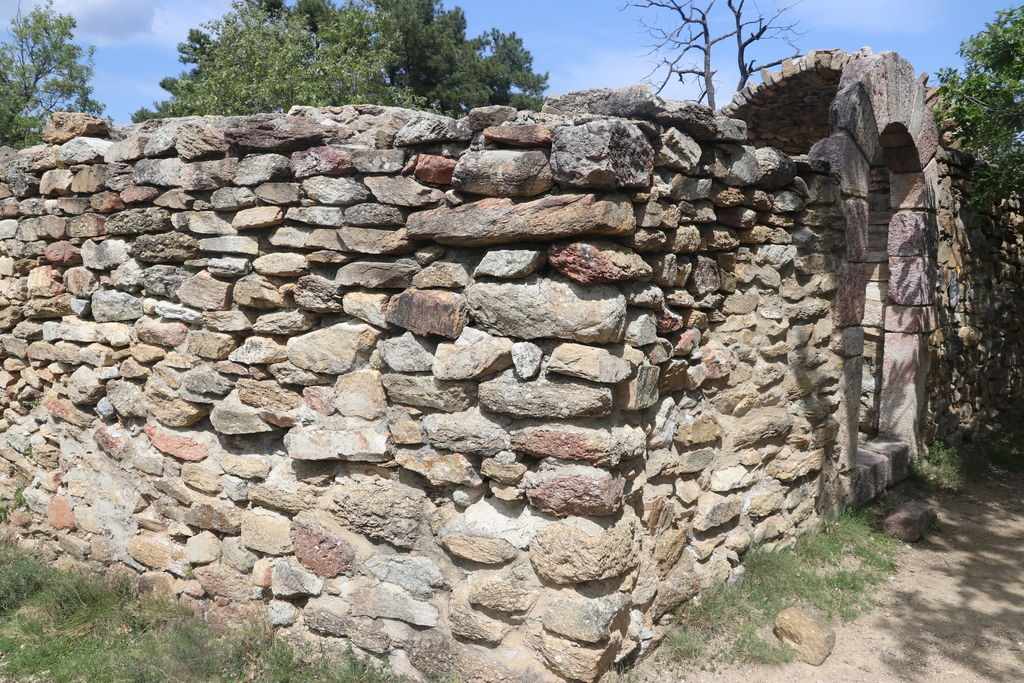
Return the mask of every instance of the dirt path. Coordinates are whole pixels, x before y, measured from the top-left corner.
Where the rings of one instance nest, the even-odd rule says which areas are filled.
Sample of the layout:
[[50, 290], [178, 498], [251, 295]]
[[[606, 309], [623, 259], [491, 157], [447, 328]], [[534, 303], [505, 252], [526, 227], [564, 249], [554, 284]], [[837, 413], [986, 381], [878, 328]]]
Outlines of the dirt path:
[[1016, 475], [973, 485], [960, 495], [936, 494], [924, 499], [938, 511], [938, 525], [924, 541], [899, 548], [897, 574], [878, 589], [881, 605], [866, 615], [837, 628], [836, 648], [820, 668], [797, 662], [779, 666], [731, 664], [709, 672], [683, 666], [674, 670], [663, 661], [645, 661], [633, 672], [636, 683], [838, 683], [865, 681], [873, 683], [954, 681], [958, 683], [1024, 682], [1024, 477]]

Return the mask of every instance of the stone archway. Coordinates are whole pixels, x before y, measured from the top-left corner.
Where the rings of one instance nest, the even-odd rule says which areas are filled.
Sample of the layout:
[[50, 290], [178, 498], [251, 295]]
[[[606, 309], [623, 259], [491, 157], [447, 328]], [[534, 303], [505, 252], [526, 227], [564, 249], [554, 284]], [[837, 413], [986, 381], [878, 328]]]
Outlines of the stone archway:
[[[937, 238], [937, 170], [934, 158], [938, 145], [938, 134], [932, 112], [926, 104], [924, 83], [918, 80], [910, 62], [889, 51], [873, 55], [863, 52], [852, 56], [844, 68], [837, 95], [830, 107], [830, 136], [814, 144], [808, 155], [813, 159], [827, 159], [841, 173], [847, 220], [847, 263], [841, 268], [839, 293], [836, 304], [836, 325], [855, 337], [868, 331], [867, 353], [852, 359], [846, 375], [846, 454], [851, 467], [858, 448], [859, 406], [852, 405], [862, 392], [861, 377], [877, 377], [878, 387], [867, 387], [868, 413], [875, 410], [877, 436], [904, 443], [913, 452], [921, 446], [920, 429], [924, 409], [927, 366], [927, 335], [936, 328], [934, 298]], [[860, 372], [865, 362], [875, 374]]]

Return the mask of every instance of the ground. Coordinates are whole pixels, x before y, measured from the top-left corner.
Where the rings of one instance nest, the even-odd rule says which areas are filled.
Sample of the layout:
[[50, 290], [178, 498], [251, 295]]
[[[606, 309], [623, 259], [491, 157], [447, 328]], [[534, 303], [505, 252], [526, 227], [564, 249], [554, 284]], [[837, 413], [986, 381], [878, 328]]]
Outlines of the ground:
[[1017, 474], [990, 478], [967, 486], [961, 493], [913, 493], [915, 499], [928, 501], [938, 512], [938, 525], [919, 543], [901, 545], [897, 556], [898, 572], [878, 590], [879, 605], [872, 611], [837, 628], [836, 646], [831, 656], [819, 668], [797, 661], [779, 666], [727, 664], [703, 671], [691, 664], [675, 667], [656, 656], [645, 661], [621, 680], [633, 683], [815, 683], [894, 682], [1018, 683], [1024, 680], [1024, 476]]

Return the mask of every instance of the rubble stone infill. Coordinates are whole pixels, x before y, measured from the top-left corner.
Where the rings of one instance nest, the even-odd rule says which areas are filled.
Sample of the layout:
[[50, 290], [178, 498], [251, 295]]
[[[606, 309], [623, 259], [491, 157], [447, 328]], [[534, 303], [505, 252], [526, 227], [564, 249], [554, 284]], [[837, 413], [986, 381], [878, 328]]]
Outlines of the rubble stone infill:
[[20, 480], [27, 508], [9, 520], [20, 544], [69, 565], [129, 567], [146, 590], [194, 606], [213, 622], [261, 611], [288, 636], [388, 657], [398, 671], [456, 669], [468, 681], [596, 680], [611, 663], [644, 651], [661, 635], [660, 620], [702, 588], [728, 579], [751, 543], [787, 543], [844, 493], [839, 441], [844, 359], [861, 353], [856, 331], [833, 322], [846, 225], [838, 178], [824, 162], [748, 146], [745, 126], [693, 103], [667, 102], [637, 87], [552, 97], [541, 114], [499, 106], [475, 110], [462, 120], [386, 107], [295, 108], [287, 115], [156, 120], [121, 128], [82, 114], [57, 114], [46, 128], [44, 144], [0, 159], [0, 318], [3, 496], [11, 498]]

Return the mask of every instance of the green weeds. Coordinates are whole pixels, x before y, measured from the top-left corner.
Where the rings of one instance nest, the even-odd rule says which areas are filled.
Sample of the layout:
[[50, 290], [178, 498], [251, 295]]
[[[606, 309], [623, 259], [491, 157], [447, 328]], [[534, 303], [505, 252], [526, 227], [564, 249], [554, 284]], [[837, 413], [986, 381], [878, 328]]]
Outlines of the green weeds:
[[3, 654], [0, 674], [14, 676], [42, 675], [42, 680], [99, 683], [165, 683], [169, 682], [224, 683], [394, 683], [399, 680], [377, 662], [349, 651], [339, 658], [303, 650], [278, 638], [266, 624], [256, 621], [237, 631], [222, 632], [198, 621], [189, 609], [171, 602], [140, 599], [127, 582], [111, 582], [71, 572], [61, 572], [9, 548], [0, 548], [0, 650]]
[[768, 634], [777, 613], [793, 605], [807, 608], [830, 620], [849, 620], [872, 607], [871, 589], [894, 571], [893, 559], [896, 540], [872, 530], [871, 512], [848, 513], [823, 523], [819, 530], [801, 537], [790, 547], [779, 550], [753, 548], [744, 558], [745, 576], [740, 586], [722, 588], [706, 592], [680, 609], [677, 615], [678, 625], [667, 633], [663, 646], [674, 659], [682, 661], [737, 661], [767, 663], [781, 663], [792, 659], [792, 650]]

